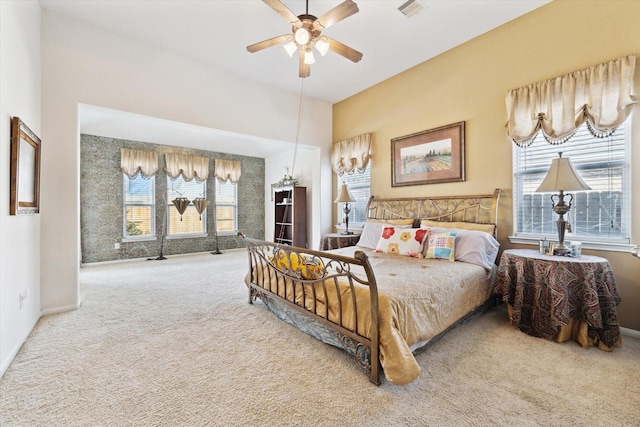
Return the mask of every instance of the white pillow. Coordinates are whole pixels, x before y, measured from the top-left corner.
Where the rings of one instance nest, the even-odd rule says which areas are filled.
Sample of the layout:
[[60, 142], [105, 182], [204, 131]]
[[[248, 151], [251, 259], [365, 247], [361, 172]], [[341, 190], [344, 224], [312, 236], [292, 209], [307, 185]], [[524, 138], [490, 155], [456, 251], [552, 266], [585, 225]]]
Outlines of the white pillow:
[[[497, 257], [499, 248], [499, 243], [491, 234], [481, 231], [476, 230], [456, 229], [457, 234], [455, 242], [455, 260], [475, 264], [481, 266], [487, 270], [491, 270]], [[446, 228], [430, 227], [430, 232], [437, 233], [451, 231], [453, 229]]]
[[392, 226], [398, 228], [410, 228], [412, 225], [393, 225], [380, 222], [367, 221], [364, 225], [360, 238], [357, 244], [359, 246], [368, 248], [372, 249], [376, 249], [378, 243], [384, 227]]

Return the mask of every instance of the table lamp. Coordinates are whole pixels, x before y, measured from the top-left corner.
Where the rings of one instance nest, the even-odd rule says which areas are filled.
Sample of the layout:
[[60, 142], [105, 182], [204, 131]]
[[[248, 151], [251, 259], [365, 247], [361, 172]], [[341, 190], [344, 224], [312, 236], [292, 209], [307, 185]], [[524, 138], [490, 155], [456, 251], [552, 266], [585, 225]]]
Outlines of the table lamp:
[[[553, 194], [551, 198], [553, 209], [559, 216], [557, 222], [558, 240], [558, 244], [554, 249], [554, 254], [565, 255], [571, 251], [569, 247], [564, 244], [564, 236], [567, 223], [564, 219], [564, 215], [570, 210], [573, 199], [573, 194], [564, 194], [564, 191], [571, 191], [592, 190], [582, 179], [575, 170], [569, 158], [562, 158], [562, 152], [559, 152], [559, 157], [553, 160], [550, 168], [546, 176], [536, 192], [559, 192], [559, 194]], [[569, 197], [568, 205], [564, 200], [565, 195]]]
[[344, 182], [340, 188], [338, 197], [335, 199], [334, 203], [344, 203], [344, 210], [345, 218], [344, 218], [346, 229], [340, 234], [347, 235], [354, 234], [350, 231], [349, 231], [348, 227], [349, 223], [350, 203], [355, 201], [355, 200], [349, 191], [347, 186]]

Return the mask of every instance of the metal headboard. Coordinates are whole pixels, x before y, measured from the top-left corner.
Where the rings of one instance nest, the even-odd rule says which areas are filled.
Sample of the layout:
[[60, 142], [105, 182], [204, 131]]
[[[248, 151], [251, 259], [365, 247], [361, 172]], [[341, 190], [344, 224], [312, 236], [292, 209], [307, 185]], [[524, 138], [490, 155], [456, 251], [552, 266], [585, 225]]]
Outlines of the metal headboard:
[[369, 200], [366, 211], [367, 219], [389, 220], [394, 219], [414, 219], [414, 227], [419, 225], [420, 220], [426, 219], [443, 222], [465, 222], [497, 225], [493, 234], [497, 236], [498, 205], [501, 189], [496, 189], [493, 194], [464, 196], [453, 196], [414, 198], [390, 198], [376, 199], [373, 195]]

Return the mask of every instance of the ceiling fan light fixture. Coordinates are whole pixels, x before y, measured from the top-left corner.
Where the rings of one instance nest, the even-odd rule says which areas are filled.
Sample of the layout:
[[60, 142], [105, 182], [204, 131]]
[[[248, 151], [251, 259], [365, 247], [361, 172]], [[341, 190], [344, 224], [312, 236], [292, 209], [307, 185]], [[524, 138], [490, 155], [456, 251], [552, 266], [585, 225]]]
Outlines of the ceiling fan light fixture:
[[308, 65], [315, 63], [315, 58], [311, 49], [312, 48], [308, 48], [305, 52], [304, 57], [304, 63]]
[[295, 41], [299, 46], [306, 45], [310, 40], [311, 36], [310, 32], [306, 29], [302, 27], [301, 27], [297, 29], [296, 30], [294, 34]]
[[325, 56], [329, 49], [329, 43], [327, 38], [323, 36], [324, 37], [321, 37], [317, 40], [315, 45], [316, 49], [320, 52], [321, 56]]
[[321, 36], [321, 32], [327, 28], [359, 12], [359, 8], [353, 0], [345, 0], [319, 17], [309, 14], [308, 6], [309, 0], [306, 1], [306, 13], [298, 15], [294, 14], [283, 2], [285, 0], [263, 0], [264, 3], [285, 19], [291, 27], [291, 33], [275, 37], [247, 46], [247, 52], [254, 53], [276, 45], [282, 45], [291, 58], [298, 48], [299, 78], [305, 78], [310, 76], [310, 65], [316, 62], [312, 51], [314, 46], [323, 57], [330, 50], [355, 63], [362, 59], [362, 53], [331, 38]]
[[293, 41], [290, 42], [285, 44], [284, 47], [284, 48], [289, 56], [292, 57], [294, 56], [292, 55], [296, 52], [297, 48], [297, 44]]

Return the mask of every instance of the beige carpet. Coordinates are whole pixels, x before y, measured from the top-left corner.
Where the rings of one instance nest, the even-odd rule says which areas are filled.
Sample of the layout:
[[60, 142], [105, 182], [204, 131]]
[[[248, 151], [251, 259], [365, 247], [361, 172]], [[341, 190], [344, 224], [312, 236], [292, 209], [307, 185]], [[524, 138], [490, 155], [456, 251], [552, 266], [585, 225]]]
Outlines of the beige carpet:
[[222, 255], [203, 254], [170, 258], [165, 261], [145, 261], [87, 267], [81, 271], [82, 307], [77, 311], [43, 317], [0, 382], [0, 426], [166, 426], [241, 425], [254, 426], [412, 426], [539, 425], [628, 426], [640, 424], [640, 340], [624, 337], [623, 347], [609, 354], [595, 349], [585, 350], [571, 342], [562, 345], [528, 336], [508, 326], [505, 312], [497, 308], [451, 332], [417, 358], [423, 370], [416, 382], [400, 387], [385, 382], [376, 388], [349, 356], [294, 329], [276, 318], [260, 303], [249, 306], [243, 279], [248, 263], [244, 251], [229, 251]]

